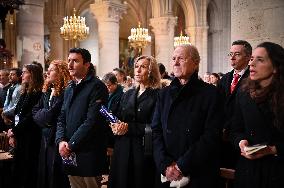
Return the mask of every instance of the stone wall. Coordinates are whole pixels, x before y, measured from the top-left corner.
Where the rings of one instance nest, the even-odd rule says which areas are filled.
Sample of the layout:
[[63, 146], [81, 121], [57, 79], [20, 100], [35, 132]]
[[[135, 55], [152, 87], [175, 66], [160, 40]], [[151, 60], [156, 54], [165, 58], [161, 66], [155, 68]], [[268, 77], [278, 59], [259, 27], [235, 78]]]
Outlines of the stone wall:
[[279, 44], [284, 46], [284, 0], [231, 0], [231, 40], [244, 39], [250, 41], [254, 48], [258, 43], [265, 41], [271, 41]]

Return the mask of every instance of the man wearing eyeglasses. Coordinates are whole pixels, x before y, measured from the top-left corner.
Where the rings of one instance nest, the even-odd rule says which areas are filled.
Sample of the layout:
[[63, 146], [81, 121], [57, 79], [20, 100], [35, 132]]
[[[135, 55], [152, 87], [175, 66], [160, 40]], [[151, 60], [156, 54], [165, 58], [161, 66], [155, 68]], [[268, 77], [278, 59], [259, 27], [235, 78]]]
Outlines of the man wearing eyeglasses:
[[234, 150], [232, 145], [231, 147], [228, 137], [228, 132], [230, 124], [231, 118], [234, 112], [234, 108], [235, 98], [237, 91], [241, 84], [241, 81], [249, 75], [248, 63], [251, 57], [252, 52], [252, 48], [250, 44], [246, 41], [242, 40], [238, 40], [233, 42], [228, 55], [229, 60], [233, 69], [233, 70], [225, 74], [220, 81], [218, 86], [223, 96], [225, 102], [224, 105], [224, 110], [226, 114], [226, 120], [224, 125], [223, 134], [223, 152], [221, 162], [222, 167], [230, 168], [234, 168], [240, 152]]

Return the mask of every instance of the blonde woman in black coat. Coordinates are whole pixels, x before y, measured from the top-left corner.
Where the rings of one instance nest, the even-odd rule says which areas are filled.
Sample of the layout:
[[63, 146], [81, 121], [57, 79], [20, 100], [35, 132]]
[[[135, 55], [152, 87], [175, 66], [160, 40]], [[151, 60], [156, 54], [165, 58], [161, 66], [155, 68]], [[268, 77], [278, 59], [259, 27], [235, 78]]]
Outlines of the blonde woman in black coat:
[[[232, 126], [231, 130], [232, 136], [231, 138], [235, 146], [239, 148], [241, 153], [241, 157], [236, 167], [235, 184], [236, 188], [284, 188], [284, 49], [280, 45], [269, 42], [265, 42], [258, 45], [254, 51], [251, 59], [249, 63], [250, 74], [248, 79], [244, 80], [241, 92], [237, 96], [235, 114], [232, 122]], [[250, 154], [244, 150], [247, 146], [264, 143], [268, 146], [252, 154]]]
[[160, 76], [156, 60], [152, 57], [146, 56], [140, 56], [135, 60], [134, 69], [134, 78], [137, 85], [136, 88], [128, 90], [122, 97], [117, 115], [120, 121], [121, 122], [111, 125], [112, 131], [115, 136], [115, 141], [113, 157], [110, 173], [110, 179], [109, 188], [135, 188], [154, 187], [155, 167], [152, 155], [151, 130], [150, 126], [156, 101], [158, 88], [160, 88]]

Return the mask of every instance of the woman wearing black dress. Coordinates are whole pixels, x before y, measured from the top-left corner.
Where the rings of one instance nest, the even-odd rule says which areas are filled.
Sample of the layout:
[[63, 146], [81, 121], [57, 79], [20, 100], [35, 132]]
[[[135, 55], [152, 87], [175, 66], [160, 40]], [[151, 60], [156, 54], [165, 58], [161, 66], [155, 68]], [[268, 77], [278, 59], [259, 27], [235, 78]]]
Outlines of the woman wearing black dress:
[[[231, 131], [233, 144], [240, 149], [241, 157], [236, 168], [235, 183], [236, 188], [284, 188], [284, 49], [280, 45], [269, 42], [265, 42], [260, 44], [254, 49], [252, 57], [249, 63], [250, 76], [244, 81], [241, 92], [237, 95], [235, 114], [233, 118]], [[252, 145], [265, 143], [267, 147], [251, 154], [245, 151], [245, 147]]]

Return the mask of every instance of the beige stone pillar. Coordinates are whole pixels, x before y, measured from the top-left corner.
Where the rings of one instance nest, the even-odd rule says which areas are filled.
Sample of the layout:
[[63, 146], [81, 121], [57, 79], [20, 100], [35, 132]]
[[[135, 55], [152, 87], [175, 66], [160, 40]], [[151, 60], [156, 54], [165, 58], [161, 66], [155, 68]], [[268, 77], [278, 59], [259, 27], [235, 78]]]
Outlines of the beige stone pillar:
[[112, 69], [119, 66], [119, 21], [121, 18], [123, 13], [127, 13], [126, 12], [127, 5], [120, 2], [116, 0], [108, 1], [96, 0], [95, 3], [90, 5], [91, 12], [95, 15], [95, 19], [97, 20], [98, 24], [99, 46], [99, 60], [97, 68], [97, 75], [102, 76], [106, 73], [112, 71]]
[[246, 40], [252, 44], [252, 46], [255, 46], [261, 42], [268, 41], [272, 41], [284, 46], [284, 0], [260, 0], [256, 1], [238, 0], [231, 0], [231, 41], [242, 39]]
[[40, 63], [44, 66], [44, 29], [43, 18], [44, 0], [26, 0], [24, 5], [20, 6], [20, 10], [17, 14], [17, 25], [18, 31], [17, 42], [18, 60], [20, 60], [20, 64], [19, 67], [22, 67], [22, 65], [31, 63], [32, 61], [36, 61]]
[[157, 60], [158, 63], [163, 63], [165, 66], [168, 72], [172, 72], [172, 68], [170, 65], [172, 55], [174, 48], [173, 44], [174, 42], [174, 28], [177, 22], [177, 18], [172, 16], [165, 16], [167, 17], [162, 17], [154, 18], [150, 19], [150, 24], [153, 28], [153, 31], [155, 35], [155, 56]]
[[[195, 45], [199, 52], [201, 59], [199, 67], [199, 75], [203, 75], [204, 73], [208, 71], [208, 66], [207, 59], [208, 53], [207, 55], [208, 39], [208, 26], [201, 26], [199, 27], [194, 27], [196, 28], [191, 27], [190, 30], [190, 31], [195, 31], [195, 33], [193, 32], [192, 33], [194, 39], [195, 37], [195, 41], [193, 40], [192, 44]], [[188, 29], [187, 30], [188, 32]]]
[[[63, 22], [63, 20], [62, 22], [64, 16], [62, 15], [50, 15], [50, 17], [47, 23], [49, 29], [50, 35], [50, 44], [51, 48], [50, 55], [50, 59], [51, 61], [57, 59], [64, 60], [66, 54], [64, 54], [63, 49], [63, 40], [61, 36], [60, 35], [60, 27], [62, 26]], [[67, 53], [66, 51], [65, 53]]]

